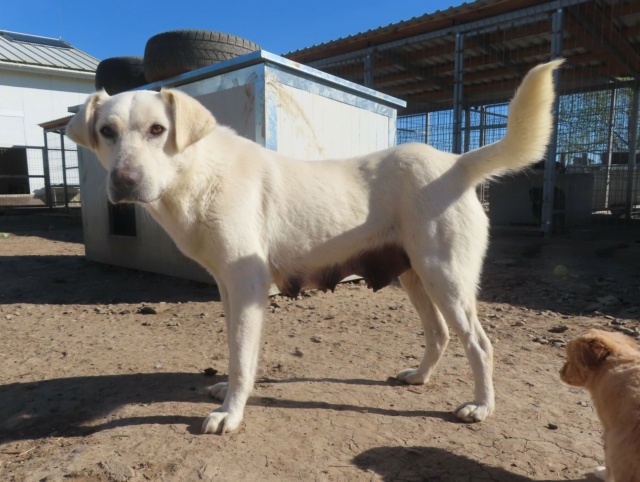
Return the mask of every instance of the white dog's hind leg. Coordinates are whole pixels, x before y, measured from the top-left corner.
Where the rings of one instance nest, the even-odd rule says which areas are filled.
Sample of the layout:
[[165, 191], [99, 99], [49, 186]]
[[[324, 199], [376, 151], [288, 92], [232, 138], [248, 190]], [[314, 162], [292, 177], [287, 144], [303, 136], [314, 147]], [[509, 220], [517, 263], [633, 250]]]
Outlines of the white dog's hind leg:
[[398, 277], [401, 283], [420, 318], [424, 330], [425, 346], [423, 357], [417, 369], [408, 368], [401, 371], [395, 376], [400, 380], [410, 384], [424, 384], [428, 382], [449, 342], [449, 333], [447, 325], [439, 312], [425, 291], [420, 279], [412, 269]]
[[484, 420], [493, 413], [495, 406], [495, 399], [493, 383], [493, 351], [491, 343], [484, 331], [477, 317], [475, 299], [473, 303], [469, 303], [466, 308], [458, 306], [452, 308], [453, 327], [462, 342], [474, 376], [475, 394], [475, 401], [462, 404], [455, 411], [456, 416], [460, 419], [467, 422], [474, 422]]
[[473, 373], [475, 390], [474, 401], [462, 404], [455, 411], [456, 416], [463, 421], [470, 422], [482, 421], [492, 414], [495, 407], [495, 398], [492, 378], [493, 374], [493, 350], [490, 341], [486, 335], [477, 317], [475, 294], [474, 278], [461, 275], [455, 268], [444, 264], [437, 264], [431, 267], [413, 266], [423, 282], [424, 286], [432, 301], [440, 311], [450, 328], [452, 328], [461, 340]]
[[202, 427], [202, 433], [228, 433], [236, 431], [242, 422], [245, 405], [253, 388], [257, 367], [262, 324], [264, 317], [269, 285], [269, 279], [266, 275], [237, 274], [244, 277], [244, 282], [238, 282], [228, 286], [229, 317], [228, 322], [229, 360], [229, 384], [218, 384], [211, 388], [211, 394], [217, 398], [225, 397], [222, 406], [212, 411], [204, 421]]

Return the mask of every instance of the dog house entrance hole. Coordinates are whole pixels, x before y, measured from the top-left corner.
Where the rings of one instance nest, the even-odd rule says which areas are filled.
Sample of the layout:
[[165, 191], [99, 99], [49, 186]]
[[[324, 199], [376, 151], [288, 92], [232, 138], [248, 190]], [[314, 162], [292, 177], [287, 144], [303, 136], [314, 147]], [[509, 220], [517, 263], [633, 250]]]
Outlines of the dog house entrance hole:
[[113, 204], [109, 203], [108, 207], [109, 215], [110, 235], [128, 236], [133, 237], [137, 236], [136, 219], [135, 204]]

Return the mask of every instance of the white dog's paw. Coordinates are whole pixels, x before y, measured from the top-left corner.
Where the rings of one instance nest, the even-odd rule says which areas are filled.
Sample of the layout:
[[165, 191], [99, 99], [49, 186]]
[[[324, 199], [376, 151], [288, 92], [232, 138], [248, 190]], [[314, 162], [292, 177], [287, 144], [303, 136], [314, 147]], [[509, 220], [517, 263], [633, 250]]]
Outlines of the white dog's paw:
[[219, 434], [232, 433], [238, 430], [242, 421], [242, 415], [238, 416], [233, 416], [231, 413], [224, 411], [220, 408], [212, 411], [204, 421], [202, 425], [202, 433], [208, 433]]
[[493, 413], [493, 406], [486, 404], [478, 404], [474, 402], [468, 402], [458, 407], [454, 412], [457, 418], [465, 422], [479, 422], [484, 420]]
[[220, 401], [224, 401], [228, 390], [228, 382], [220, 382], [210, 387], [209, 392], [212, 397]]
[[606, 467], [602, 466], [600, 466], [595, 469], [594, 474], [597, 478], [603, 481], [607, 482], [607, 472]]
[[397, 379], [411, 385], [420, 385], [425, 384], [428, 380], [428, 376], [419, 373], [418, 369], [412, 369], [410, 368], [400, 371], [396, 376]]

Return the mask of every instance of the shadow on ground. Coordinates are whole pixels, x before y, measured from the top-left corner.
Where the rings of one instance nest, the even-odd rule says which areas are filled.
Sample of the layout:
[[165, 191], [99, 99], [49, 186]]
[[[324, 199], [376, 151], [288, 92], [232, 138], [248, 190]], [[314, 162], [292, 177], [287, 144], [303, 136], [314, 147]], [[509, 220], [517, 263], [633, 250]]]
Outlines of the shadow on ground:
[[[640, 319], [640, 294], [636, 288], [640, 280], [640, 242], [631, 230], [614, 239], [585, 239], [580, 236], [559, 236], [550, 239], [519, 237], [498, 237], [491, 240], [481, 282], [480, 300], [490, 302], [500, 302], [542, 311], [548, 310], [571, 316], [590, 315], [596, 311], [619, 318]], [[603, 299], [611, 300], [607, 302], [599, 302]]]
[[[84, 436], [100, 431], [122, 426], [150, 424], [185, 424], [191, 433], [200, 433], [200, 426], [207, 412], [219, 404], [205, 393], [205, 388], [223, 380], [220, 376], [208, 377], [200, 373], [146, 373], [145, 374], [90, 376], [63, 378], [23, 383], [13, 383], [0, 386], [0, 443], [13, 440], [38, 439], [53, 436], [71, 437]], [[347, 411], [375, 413], [391, 416], [437, 418], [455, 423], [453, 415], [448, 412], [418, 410], [402, 411], [384, 408], [325, 402], [321, 400], [291, 400], [257, 396], [250, 399], [247, 405], [289, 409], [301, 409]], [[166, 402], [197, 403], [206, 405], [200, 416], [195, 417], [166, 415], [130, 417], [119, 417], [105, 421], [100, 421], [124, 405], [138, 405], [157, 404]], [[386, 381], [351, 379], [305, 379], [279, 380], [284, 383], [321, 383], [386, 385], [395, 386], [401, 383], [391, 378]]]
[[[419, 480], [433, 482], [449, 482], [454, 481], [467, 482], [480, 481], [503, 482], [540, 482], [544, 479], [533, 479], [515, 474], [504, 469], [489, 466], [468, 458], [439, 448], [427, 447], [381, 447], [368, 450], [360, 454], [353, 459], [354, 464], [363, 470], [375, 472], [386, 482], [393, 482], [401, 480]], [[595, 476], [589, 475], [584, 478], [574, 479], [574, 482], [597, 482]]]
[[[496, 235], [492, 239], [481, 282], [480, 300], [491, 302], [502, 302], [542, 311], [549, 310], [572, 316], [589, 314], [596, 310], [604, 314], [627, 319], [640, 319], [640, 294], [635, 287], [640, 283], [640, 237], [636, 230], [628, 229], [623, 231], [612, 231], [598, 240], [579, 235], [565, 235], [547, 239], [531, 237], [508, 237]], [[39, 304], [100, 304], [157, 302], [220, 301], [216, 286], [91, 262], [79, 255], [19, 256], [2, 256], [0, 250], [0, 279], [12, 281], [0, 292], [0, 304], [30, 303]], [[0, 216], [0, 232], [9, 231], [17, 236], [26, 235], [81, 243], [82, 227], [78, 218], [38, 215], [24, 216]], [[554, 269], [560, 265], [567, 267], [568, 276], [560, 277], [554, 275]], [[608, 297], [616, 302], [594, 308], [598, 299]]]
[[186, 280], [87, 261], [83, 256], [74, 255], [66, 256], [0, 256], [0, 279], [10, 280], [0, 292], [0, 304], [18, 304], [22, 303], [43, 304], [98, 304], [167, 302], [171, 303], [191, 301], [221, 301], [215, 285]]
[[60, 241], [76, 243], [83, 243], [82, 222], [80, 215], [80, 210], [63, 213], [44, 213], [46, 212], [33, 213], [29, 211], [23, 211], [21, 214], [19, 210], [11, 214], [4, 214], [0, 211], [0, 233], [11, 233], [12, 236], [35, 236], [55, 241]]

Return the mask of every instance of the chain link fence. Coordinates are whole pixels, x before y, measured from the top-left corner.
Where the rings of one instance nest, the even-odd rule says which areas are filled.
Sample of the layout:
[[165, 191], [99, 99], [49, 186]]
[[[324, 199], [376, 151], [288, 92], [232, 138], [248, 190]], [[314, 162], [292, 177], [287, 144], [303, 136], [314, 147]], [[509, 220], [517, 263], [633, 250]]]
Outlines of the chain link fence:
[[15, 208], [67, 208], [80, 207], [79, 174], [77, 150], [77, 146], [67, 139], [58, 131], [45, 132], [45, 147], [14, 146], [0, 149], [0, 210]]
[[[640, 156], [638, 148], [638, 111], [640, 76], [640, 55], [635, 46], [640, 28], [640, 4], [636, 2], [580, 0], [559, 0], [489, 16], [467, 4], [447, 11], [356, 35], [347, 39], [314, 47], [291, 54], [292, 59], [405, 100], [408, 107], [398, 113], [397, 143], [420, 142], [448, 152], [462, 153], [499, 140], [505, 134], [509, 101], [526, 72], [536, 64], [560, 57], [568, 59], [556, 78], [559, 93], [556, 131], [546, 157], [526, 171], [480, 186], [478, 191], [494, 226], [523, 228], [550, 233], [592, 226], [640, 226]], [[413, 33], [405, 38], [400, 35], [402, 28]], [[456, 23], [456, 16], [464, 17], [464, 22]]]

